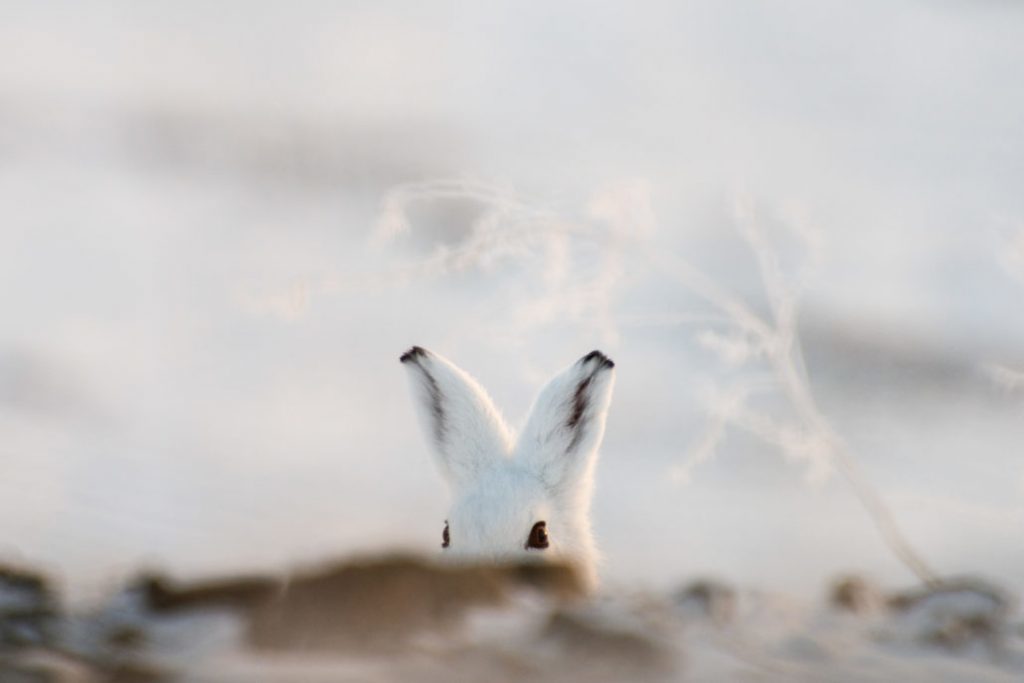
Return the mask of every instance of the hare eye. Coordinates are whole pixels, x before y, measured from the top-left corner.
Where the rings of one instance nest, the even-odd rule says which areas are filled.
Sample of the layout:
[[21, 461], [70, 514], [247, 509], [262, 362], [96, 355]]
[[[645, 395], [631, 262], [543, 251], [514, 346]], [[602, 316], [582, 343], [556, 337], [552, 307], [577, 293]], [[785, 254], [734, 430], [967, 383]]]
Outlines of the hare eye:
[[450, 538], [448, 522], [446, 520], [444, 527], [442, 535], [442, 548], [448, 548], [450, 544]]
[[545, 521], [538, 521], [532, 528], [526, 546], [527, 549], [544, 549], [549, 546], [549, 542]]

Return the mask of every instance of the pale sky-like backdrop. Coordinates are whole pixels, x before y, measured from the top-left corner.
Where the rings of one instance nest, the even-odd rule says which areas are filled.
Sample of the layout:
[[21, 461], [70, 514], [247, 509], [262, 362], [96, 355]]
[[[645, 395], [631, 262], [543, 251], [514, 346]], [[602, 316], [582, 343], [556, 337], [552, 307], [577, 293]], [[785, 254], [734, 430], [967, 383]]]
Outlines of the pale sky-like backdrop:
[[0, 560], [40, 566], [63, 578], [75, 595], [91, 595], [144, 565], [189, 575], [287, 567], [351, 553], [406, 547], [430, 553], [439, 545], [447, 495], [419, 431], [397, 356], [413, 343], [443, 353], [479, 379], [516, 423], [544, 379], [595, 347], [615, 359], [619, 376], [598, 473], [593, 519], [608, 584], [670, 586], [697, 574], [812, 595], [839, 572], [862, 571], [896, 587], [914, 579], [889, 552], [844, 479], [728, 424], [706, 460], [692, 460], [720, 397], [740, 385], [757, 387], [753, 408], [786, 424], [790, 418], [755, 349], [655, 256], [684, 260], [762, 316], [770, 300], [734, 216], [737, 203], [753, 208], [788, 279], [802, 278], [799, 327], [810, 383], [821, 409], [920, 554], [941, 574], [979, 573], [1024, 591], [1024, 5], [993, 0], [592, 3], [188, 2], [4, 2], [0, 36]]

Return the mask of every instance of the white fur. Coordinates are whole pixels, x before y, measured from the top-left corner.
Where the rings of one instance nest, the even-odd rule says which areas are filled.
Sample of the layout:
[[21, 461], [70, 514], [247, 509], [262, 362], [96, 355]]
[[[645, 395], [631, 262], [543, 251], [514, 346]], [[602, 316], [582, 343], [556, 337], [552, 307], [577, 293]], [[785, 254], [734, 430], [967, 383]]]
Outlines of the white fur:
[[[614, 379], [614, 364], [598, 351], [588, 354], [553, 378], [538, 395], [519, 438], [515, 439], [488, 395], [472, 377], [442, 357], [415, 346], [401, 358], [408, 371], [422, 423], [454, 499], [447, 520], [450, 536], [449, 556], [479, 560], [555, 560], [576, 565], [588, 587], [596, 583], [596, 552], [589, 519], [594, 466], [602, 437]], [[545, 549], [526, 548], [533, 524], [545, 521], [550, 545]]]

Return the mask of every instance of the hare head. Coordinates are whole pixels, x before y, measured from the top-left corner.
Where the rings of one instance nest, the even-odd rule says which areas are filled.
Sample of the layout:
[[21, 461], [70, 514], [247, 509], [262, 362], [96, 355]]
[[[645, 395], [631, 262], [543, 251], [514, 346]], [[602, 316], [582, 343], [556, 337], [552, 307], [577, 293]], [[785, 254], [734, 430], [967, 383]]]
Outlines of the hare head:
[[552, 560], [573, 565], [589, 587], [596, 582], [596, 556], [589, 518], [589, 508], [593, 485], [593, 470], [603, 433], [614, 380], [614, 363], [599, 351], [591, 352], [553, 378], [537, 397], [522, 431], [516, 439], [486, 393], [473, 378], [443, 357], [415, 346], [400, 357], [408, 370], [422, 423], [443, 474], [452, 489], [453, 501], [442, 531], [442, 544], [445, 554], [467, 559], [501, 561]]

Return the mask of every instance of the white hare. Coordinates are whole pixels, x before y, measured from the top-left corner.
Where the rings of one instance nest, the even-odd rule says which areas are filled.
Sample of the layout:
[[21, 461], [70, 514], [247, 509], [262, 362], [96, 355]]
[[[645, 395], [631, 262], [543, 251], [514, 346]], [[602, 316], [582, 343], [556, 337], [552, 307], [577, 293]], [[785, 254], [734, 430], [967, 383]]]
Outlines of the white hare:
[[454, 498], [442, 535], [444, 553], [470, 559], [517, 561], [527, 559], [548, 559], [575, 565], [588, 588], [596, 584], [596, 554], [589, 518], [595, 460], [603, 434], [614, 381], [614, 363], [599, 351], [591, 352], [552, 379], [537, 397], [521, 434], [516, 439], [484, 390], [473, 378], [443, 357], [414, 346], [399, 359], [408, 370], [421, 420]]

